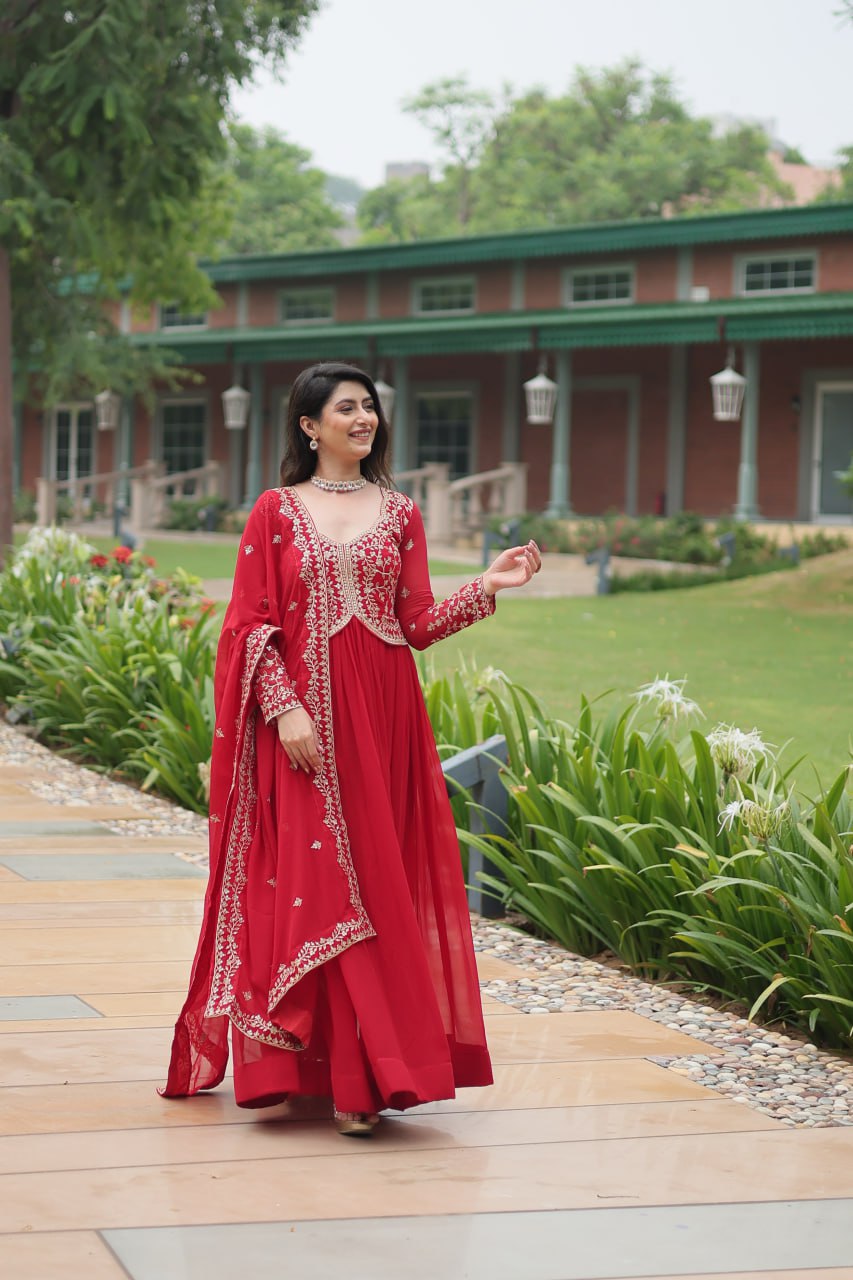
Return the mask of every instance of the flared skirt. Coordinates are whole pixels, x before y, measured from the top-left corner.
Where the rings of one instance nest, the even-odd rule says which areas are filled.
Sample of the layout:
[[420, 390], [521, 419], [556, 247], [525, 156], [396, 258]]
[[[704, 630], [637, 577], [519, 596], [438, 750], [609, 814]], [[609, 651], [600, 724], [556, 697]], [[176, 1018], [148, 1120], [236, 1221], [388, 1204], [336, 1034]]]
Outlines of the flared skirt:
[[[296, 1094], [330, 1096], [340, 1111], [369, 1111], [404, 1108], [454, 1095], [455, 1087], [490, 1084], [491, 1076], [458, 842], [440, 765], [411, 650], [381, 640], [354, 618], [330, 640], [330, 671], [335, 760], [343, 814], [362, 900], [376, 936], [356, 943], [303, 978], [313, 1007], [312, 1031], [306, 1048], [295, 1052], [254, 1040], [232, 1027], [235, 1099], [242, 1106], [264, 1106]], [[288, 864], [287, 832], [280, 829], [275, 857], [280, 867]], [[278, 749], [278, 770], [290, 768], [284, 750]], [[267, 928], [262, 918], [248, 919], [247, 928]], [[249, 879], [269, 872], [249, 865]]]

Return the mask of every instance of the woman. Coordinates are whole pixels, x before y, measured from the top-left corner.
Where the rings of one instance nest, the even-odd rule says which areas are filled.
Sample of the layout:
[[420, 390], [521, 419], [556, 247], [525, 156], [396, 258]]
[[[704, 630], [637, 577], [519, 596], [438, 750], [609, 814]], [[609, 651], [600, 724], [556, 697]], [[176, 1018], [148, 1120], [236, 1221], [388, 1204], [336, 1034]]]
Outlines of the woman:
[[177, 1023], [165, 1095], [178, 1097], [216, 1086], [225, 1076], [231, 1027], [236, 1102], [247, 1107], [271, 1105], [295, 1094], [332, 1097], [341, 1133], [370, 1134], [381, 1108], [403, 1108], [454, 1095], [455, 1087], [490, 1084], [491, 1075], [456, 834], [409, 644], [420, 649], [494, 612], [495, 592], [526, 583], [541, 564], [535, 543], [503, 552], [483, 575], [436, 606], [430, 588], [421, 515], [408, 497], [391, 489], [387, 462], [388, 428], [371, 378], [346, 364], [320, 364], [301, 372], [291, 392], [281, 488], [262, 494], [247, 521], [217, 656], [215, 736], [211, 772], [211, 875], [188, 998]]

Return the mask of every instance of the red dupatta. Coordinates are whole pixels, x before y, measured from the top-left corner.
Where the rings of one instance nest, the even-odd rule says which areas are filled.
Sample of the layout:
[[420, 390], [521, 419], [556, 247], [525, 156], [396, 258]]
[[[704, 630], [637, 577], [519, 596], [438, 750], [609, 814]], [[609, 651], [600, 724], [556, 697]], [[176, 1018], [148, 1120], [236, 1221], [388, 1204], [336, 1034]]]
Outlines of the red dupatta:
[[[329, 622], [324, 560], [316, 529], [299, 504], [285, 502], [285, 491], [273, 490], [261, 495], [250, 516], [239, 549], [232, 596], [218, 646], [215, 683], [216, 726], [212, 752], [210, 806], [210, 875], [188, 996], [176, 1025], [165, 1096], [181, 1096], [216, 1086], [224, 1077], [228, 1059], [229, 1020], [247, 1036], [285, 1049], [300, 1050], [310, 1041], [313, 1001], [299, 980], [353, 944], [375, 934], [360, 898], [342, 811], [333, 749], [328, 650]], [[294, 693], [313, 718], [323, 763], [314, 775], [282, 768], [276, 725], [263, 722], [254, 686], [258, 666], [270, 643], [278, 650]], [[288, 833], [288, 863], [263, 881], [259, 878], [277, 844], [276, 829], [282, 823]], [[273, 908], [257, 912], [258, 886], [272, 888]], [[251, 949], [246, 924], [249, 915], [261, 921], [252, 928]]]

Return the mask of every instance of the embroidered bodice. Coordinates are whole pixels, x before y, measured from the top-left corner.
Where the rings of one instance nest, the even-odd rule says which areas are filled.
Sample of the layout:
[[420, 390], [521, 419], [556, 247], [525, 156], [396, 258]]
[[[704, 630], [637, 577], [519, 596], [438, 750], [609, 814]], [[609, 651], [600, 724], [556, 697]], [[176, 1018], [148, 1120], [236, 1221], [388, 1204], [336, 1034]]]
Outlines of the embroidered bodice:
[[[293, 489], [280, 489], [281, 515], [298, 526], [307, 526], [311, 536], [308, 540], [316, 549], [316, 572], [323, 576], [328, 605], [328, 630], [330, 638], [355, 619], [386, 643], [423, 649], [495, 612], [495, 599], [485, 593], [482, 576], [465, 585], [437, 605], [429, 581], [426, 540], [420, 512], [410, 498], [398, 492], [383, 490], [380, 512], [374, 524], [353, 539], [339, 544], [319, 533], [299, 495]], [[270, 644], [259, 662], [255, 679], [256, 694], [266, 721], [300, 704], [278, 651]]]

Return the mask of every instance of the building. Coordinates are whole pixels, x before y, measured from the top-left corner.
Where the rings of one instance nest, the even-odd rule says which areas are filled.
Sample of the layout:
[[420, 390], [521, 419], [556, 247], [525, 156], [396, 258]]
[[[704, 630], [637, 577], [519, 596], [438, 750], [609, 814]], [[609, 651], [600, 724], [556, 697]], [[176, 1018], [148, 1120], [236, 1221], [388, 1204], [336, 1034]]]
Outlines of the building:
[[[853, 449], [853, 204], [839, 204], [585, 226], [437, 241], [219, 261], [207, 267], [222, 304], [207, 315], [185, 315], [166, 303], [133, 324], [126, 305], [116, 318], [137, 344], [165, 343], [202, 376], [199, 384], [159, 398], [153, 415], [138, 401], [124, 403], [117, 431], [96, 432], [91, 404], [60, 404], [43, 413], [19, 405], [17, 472], [21, 485], [32, 489], [37, 476], [71, 480], [154, 459], [175, 473], [216, 458], [225, 466], [227, 493], [236, 505], [277, 482], [287, 390], [299, 368], [321, 358], [359, 362], [396, 388], [392, 453], [397, 471], [444, 460], [455, 477], [519, 460], [528, 466], [528, 507], [558, 513], [698, 511], [782, 520], [849, 520], [850, 503], [833, 473], [847, 466]], [[714, 420], [708, 378], [724, 366], [729, 347], [748, 384], [741, 422]], [[553, 426], [528, 424], [522, 387], [542, 364], [559, 387]], [[220, 395], [236, 381], [252, 392], [245, 431], [226, 431]]]

